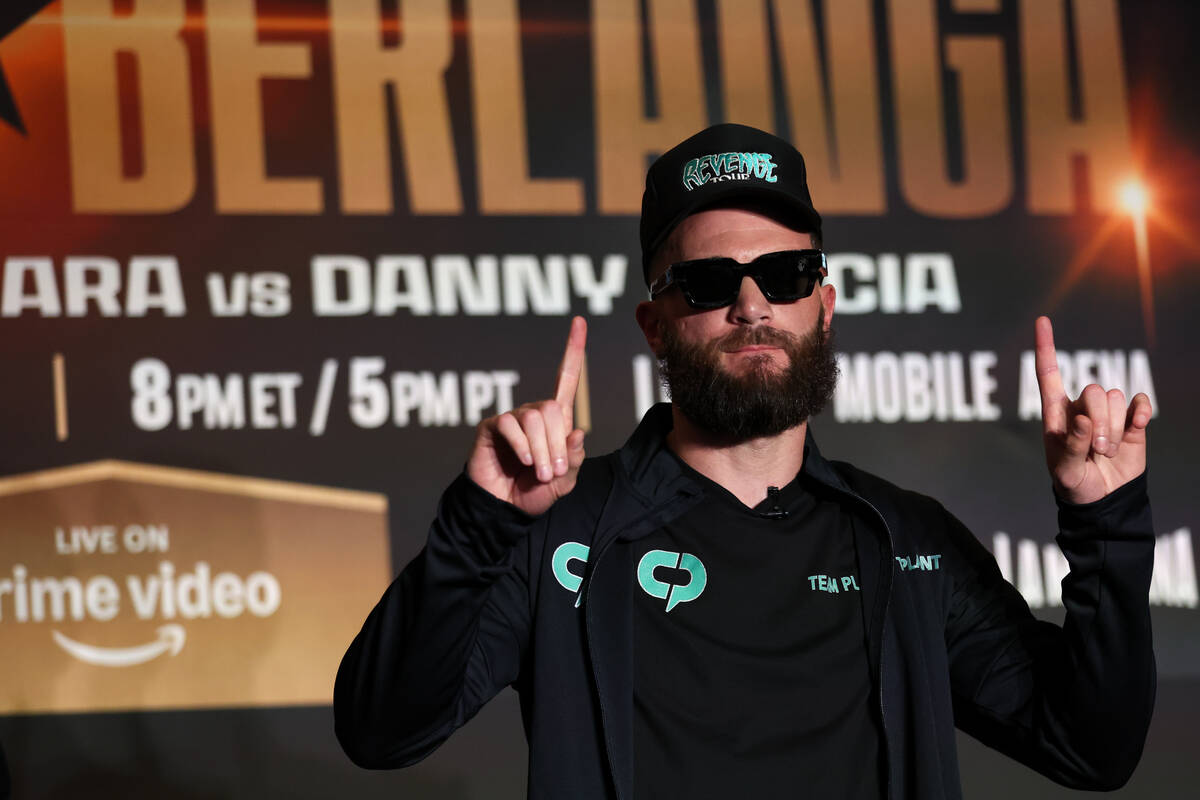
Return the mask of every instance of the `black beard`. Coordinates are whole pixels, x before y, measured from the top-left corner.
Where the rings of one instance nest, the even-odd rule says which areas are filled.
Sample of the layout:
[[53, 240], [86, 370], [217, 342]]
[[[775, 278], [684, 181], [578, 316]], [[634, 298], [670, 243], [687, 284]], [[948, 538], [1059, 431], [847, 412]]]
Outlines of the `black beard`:
[[[687, 419], [697, 426], [720, 437], [740, 441], [777, 435], [806, 421], [821, 411], [832, 397], [839, 372], [830, 337], [824, 330], [823, 310], [812, 332], [801, 337], [767, 326], [743, 328], [703, 345], [683, 342], [669, 323], [663, 327], [660, 373], [674, 404]], [[745, 375], [733, 375], [722, 368], [720, 361], [722, 350], [763, 343], [782, 348], [788, 356], [788, 366], [781, 370], [772, 365], [772, 356], [752, 357]]]

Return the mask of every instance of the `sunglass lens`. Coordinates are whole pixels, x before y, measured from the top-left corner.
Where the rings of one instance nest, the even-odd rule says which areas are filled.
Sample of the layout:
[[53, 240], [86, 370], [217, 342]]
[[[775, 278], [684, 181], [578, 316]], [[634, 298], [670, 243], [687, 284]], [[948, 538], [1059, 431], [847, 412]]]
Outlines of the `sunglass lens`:
[[775, 302], [789, 302], [805, 297], [811, 293], [814, 276], [806, 270], [803, 262], [795, 253], [778, 253], [761, 257], [754, 263], [755, 271], [759, 286], [768, 300]]
[[740, 274], [733, 268], [733, 264], [725, 260], [715, 260], [709, 263], [690, 265], [686, 272], [681, 272], [679, 280], [686, 299], [690, 305], [696, 308], [718, 308], [729, 304], [735, 300], [740, 283]]

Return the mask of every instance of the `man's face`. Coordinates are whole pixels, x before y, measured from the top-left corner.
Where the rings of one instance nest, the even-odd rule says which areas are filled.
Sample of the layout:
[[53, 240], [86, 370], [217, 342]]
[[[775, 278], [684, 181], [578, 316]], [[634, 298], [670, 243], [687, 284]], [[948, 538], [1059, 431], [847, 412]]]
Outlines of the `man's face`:
[[[640, 305], [636, 315], [651, 347], [663, 362], [663, 371], [676, 406], [695, 424], [714, 433], [742, 439], [773, 435], [805, 421], [827, 403], [836, 379], [836, 363], [827, 336], [836, 293], [831, 286], [817, 286], [809, 297], [790, 303], [770, 304], [752, 278], [744, 277], [736, 302], [725, 308], [702, 311], [689, 308], [677, 287], [670, 288], [655, 300]], [[652, 279], [671, 262], [710, 257], [732, 257], [745, 264], [763, 253], [812, 247], [810, 235], [794, 230], [765, 215], [745, 209], [727, 208], [702, 211], [687, 218], [671, 233]]]

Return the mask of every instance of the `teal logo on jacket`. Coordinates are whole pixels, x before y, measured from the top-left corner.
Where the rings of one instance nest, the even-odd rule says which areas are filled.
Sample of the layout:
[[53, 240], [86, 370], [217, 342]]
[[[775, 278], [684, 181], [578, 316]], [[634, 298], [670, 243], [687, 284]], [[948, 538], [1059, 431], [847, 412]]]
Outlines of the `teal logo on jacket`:
[[933, 571], [940, 570], [940, 564], [941, 554], [919, 554], [908, 556], [894, 556], [900, 571]]
[[[706, 569], [700, 559], [689, 553], [681, 553], [659, 550], [651, 550], [644, 555], [638, 565], [637, 574], [639, 584], [644, 591], [652, 597], [666, 600], [666, 613], [681, 603], [693, 601], [701, 595], [707, 583]], [[659, 566], [682, 570], [689, 574], [689, 581], [685, 584], [672, 584], [662, 581], [655, 577], [654, 572]]]
[[573, 561], [578, 561], [585, 565], [591, 549], [580, 542], [568, 541], [557, 547], [552, 556], [552, 571], [557, 581], [568, 591], [576, 594], [575, 607], [579, 607], [582, 597], [579, 592], [582, 582], [582, 574], [576, 575], [570, 571], [569, 564]]

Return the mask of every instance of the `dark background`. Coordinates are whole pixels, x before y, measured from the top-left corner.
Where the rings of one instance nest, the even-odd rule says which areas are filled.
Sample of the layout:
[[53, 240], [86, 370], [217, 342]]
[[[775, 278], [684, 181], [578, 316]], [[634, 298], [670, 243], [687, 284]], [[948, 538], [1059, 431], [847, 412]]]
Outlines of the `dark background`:
[[[361, 218], [336, 213], [328, 50], [322, 33], [263, 33], [313, 44], [312, 79], [267, 82], [266, 111], [308, 122], [271, 128], [271, 174], [322, 175], [330, 211], [316, 218], [216, 215], [205, 131], [197, 129], [197, 194], [188, 208], [163, 216], [74, 215], [61, 164], [44, 164], [45, 183], [36, 187], [0, 179], [0, 193], [12, 200], [30, 192], [43, 198], [27, 207], [5, 202], [0, 255], [106, 254], [125, 264], [131, 254], [168, 252], [180, 256], [190, 312], [182, 319], [21, 318], [0, 320], [4, 423], [0, 428], [0, 474], [16, 474], [107, 457], [387, 493], [394, 566], [399, 569], [419, 549], [439, 491], [460, 469], [473, 435], [470, 427], [357, 429], [345, 412], [345, 363], [353, 355], [383, 355], [393, 370], [519, 369], [518, 404], [550, 390], [567, 325], [566, 317], [313, 317], [308, 293], [308, 262], [316, 253], [538, 253], [625, 253], [631, 258], [627, 286], [611, 315], [591, 317], [588, 348], [594, 427], [587, 444], [592, 454], [618, 447], [635, 423], [630, 357], [645, 351], [631, 313], [641, 296], [635, 218], [599, 215], [595, 208], [593, 115], [587, 3], [520, 2], [522, 20], [563, 24], [531, 26], [523, 42], [532, 173], [583, 177], [588, 212], [575, 218], [487, 217], [476, 213], [469, 78], [461, 29], [448, 79], [466, 212], [458, 217], [415, 217], [406, 213], [400, 180], [394, 216]], [[1015, 411], [1019, 352], [1031, 348], [1034, 316], [1051, 313], [1060, 349], [1149, 349], [1160, 412], [1151, 427], [1150, 481], [1158, 533], [1192, 526], [1195, 514], [1192, 454], [1200, 441], [1190, 401], [1197, 389], [1192, 357], [1200, 257], [1194, 222], [1200, 212], [1200, 114], [1195, 84], [1200, 13], [1192, 2], [1158, 0], [1120, 4], [1131, 126], [1138, 167], [1155, 191], [1155, 203], [1186, 224], [1188, 240], [1150, 224], [1158, 341], [1146, 342], [1128, 223], [1069, 292], [1054, 298], [1065, 267], [1109, 218], [1086, 211], [1059, 217], [1031, 216], [1018, 201], [993, 217], [964, 221], [929, 218], [906, 208], [897, 186], [884, 3], [875, 3], [888, 193], [886, 216], [827, 218], [826, 250], [872, 253], [947, 252], [955, 257], [962, 312], [834, 317], [840, 352], [995, 350], [1002, 419], [993, 423], [838, 424], [828, 411], [813, 424], [824, 452], [938, 497], [989, 545], [996, 530], [1045, 542], [1056, 533], [1037, 421], [1020, 421]], [[398, 773], [369, 773], [353, 767], [335, 744], [330, 707], [0, 717], [0, 740], [8, 756], [15, 797], [385, 797], [516, 798], [524, 795], [525, 752], [514, 694], [505, 692], [425, 763]], [[296, 431], [140, 431], [130, 422], [128, 369], [145, 355], [161, 358], [176, 372], [300, 371], [305, 380]], [[1119, 797], [1190, 796], [1200, 777], [1200, 750], [1193, 735], [1200, 707], [1200, 613], [1195, 608], [1153, 608], [1160, 673], [1158, 703], [1142, 765]], [[205, 272], [278, 270], [292, 276], [293, 312], [281, 319], [212, 319], [203, 305]], [[965, 795], [972, 798], [1066, 798], [1072, 793], [964, 737], [960, 750]], [[343, 362], [328, 429], [321, 439], [308, 436], [306, 421], [321, 363], [327, 357]], [[49, 355], [67, 354], [73, 427], [67, 442], [55, 442], [48, 376]], [[1017, 2], [1004, 2], [1000, 14], [966, 20], [939, 3], [945, 29], [1016, 33]], [[712, 2], [699, 1], [707, 70], [713, 79]], [[5, 62], [17, 103], [38, 103], [20, 88], [37, 77]], [[264, 12], [322, 15], [324, 3], [260, 4]], [[1009, 58], [1014, 127], [1020, 120], [1018, 59]], [[1014, 198], [1024, 197], [1022, 149], [1017, 136]], [[723, 120], [715, 81], [711, 79], [711, 122]], [[32, 126], [27, 142], [63, 135]], [[203, 31], [184, 35], [199, 60]], [[54, 98], [53, 74], [39, 85]]]

